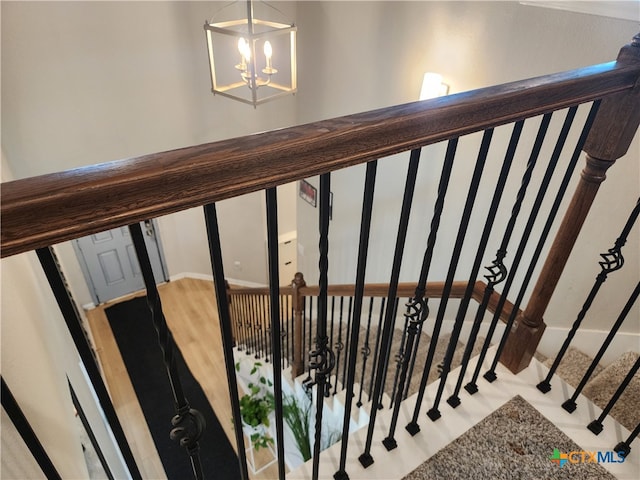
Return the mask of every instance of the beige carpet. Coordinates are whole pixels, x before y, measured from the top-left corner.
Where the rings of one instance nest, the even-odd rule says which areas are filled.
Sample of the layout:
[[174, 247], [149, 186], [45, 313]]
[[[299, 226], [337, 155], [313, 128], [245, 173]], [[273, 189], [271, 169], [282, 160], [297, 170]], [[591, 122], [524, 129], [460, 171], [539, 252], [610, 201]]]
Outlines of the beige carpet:
[[550, 459], [556, 448], [561, 454], [582, 449], [577, 445], [521, 397], [517, 396], [511, 400], [436, 454], [407, 476], [403, 480], [446, 480], [451, 479], [532, 480], [536, 479], [579, 480], [605, 480], [616, 478], [599, 465], [594, 463], [566, 464], [562, 466]]

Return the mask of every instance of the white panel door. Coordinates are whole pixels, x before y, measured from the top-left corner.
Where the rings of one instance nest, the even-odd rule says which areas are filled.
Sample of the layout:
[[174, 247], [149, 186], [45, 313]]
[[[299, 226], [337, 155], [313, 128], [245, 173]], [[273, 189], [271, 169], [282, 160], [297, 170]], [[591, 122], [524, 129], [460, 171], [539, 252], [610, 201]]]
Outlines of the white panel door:
[[[144, 283], [128, 227], [122, 227], [81, 238], [74, 241], [74, 246], [90, 290], [96, 304], [105, 302], [144, 289]], [[160, 283], [168, 280], [162, 258], [161, 247], [153, 221], [146, 221], [141, 223], [156, 282]]]

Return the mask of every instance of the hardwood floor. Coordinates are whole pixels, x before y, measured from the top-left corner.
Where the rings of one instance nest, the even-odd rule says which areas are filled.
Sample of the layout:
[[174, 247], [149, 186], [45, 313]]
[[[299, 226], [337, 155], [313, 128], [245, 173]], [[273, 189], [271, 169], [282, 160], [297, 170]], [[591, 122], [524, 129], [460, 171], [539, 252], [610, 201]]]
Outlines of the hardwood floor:
[[[232, 416], [214, 291], [212, 282], [196, 279], [186, 278], [158, 286], [163, 309], [168, 325], [191, 371], [202, 387], [232, 446], [236, 449], [235, 434], [230, 420]], [[87, 315], [105, 380], [115, 408], [144, 479], [165, 479], [166, 475], [150, 434], [104, 311], [113, 304], [139, 296], [144, 296], [143, 291], [87, 311]], [[277, 465], [273, 464], [258, 475], [250, 475], [256, 479], [278, 478]]]

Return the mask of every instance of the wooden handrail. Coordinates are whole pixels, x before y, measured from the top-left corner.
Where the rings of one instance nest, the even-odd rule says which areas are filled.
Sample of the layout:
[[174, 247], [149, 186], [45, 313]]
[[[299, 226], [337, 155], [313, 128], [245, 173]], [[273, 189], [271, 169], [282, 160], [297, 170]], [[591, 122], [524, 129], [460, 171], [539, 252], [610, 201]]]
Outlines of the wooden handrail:
[[640, 74], [640, 66], [612, 62], [603, 64], [419, 102], [415, 102], [274, 131], [91, 166], [9, 182], [2, 184], [0, 214], [2, 218], [1, 247], [0, 255], [4, 257], [186, 209], [268, 188], [489, 128], [632, 89]]
[[[268, 287], [254, 287], [248, 288], [229, 287], [227, 291], [230, 296], [269, 295], [270, 291]], [[389, 285], [382, 283], [365, 284], [364, 291], [364, 297], [387, 297]], [[353, 296], [355, 292], [355, 285], [351, 284], [343, 285], [329, 285], [327, 291], [329, 296]], [[428, 282], [426, 292], [428, 298], [441, 298], [444, 287], [444, 282]], [[411, 298], [415, 292], [415, 283], [398, 283], [397, 296], [401, 298]], [[467, 284], [467, 281], [454, 281], [448, 298], [463, 298]], [[476, 281], [471, 298], [477, 302], [481, 302], [487, 285], [485, 281]], [[319, 296], [319, 286], [305, 286], [298, 288], [299, 296], [304, 297]], [[500, 296], [498, 292], [493, 292], [486, 309], [492, 313], [496, 311]], [[501, 320], [507, 320], [514, 306], [507, 300], [501, 313]], [[296, 296], [291, 285], [280, 287], [280, 294]]]
[[[302, 344], [303, 301], [304, 297], [313, 297], [319, 295], [319, 286], [307, 286], [303, 275], [298, 271], [291, 285], [280, 288], [280, 295], [291, 295], [295, 326], [295, 331], [292, 372], [293, 378], [303, 373]], [[231, 296], [268, 295], [270, 292], [268, 287], [245, 288], [227, 286], [227, 293]], [[363, 297], [387, 297], [390, 285], [382, 283], [365, 284]], [[329, 285], [327, 291], [328, 296], [353, 296], [355, 292], [355, 284], [345, 284], [343, 285]], [[442, 298], [445, 282], [428, 282], [426, 288], [426, 298]], [[467, 281], [453, 281], [448, 298], [463, 298], [468, 284]], [[412, 298], [415, 292], [416, 284], [408, 283], [398, 283], [397, 292], [398, 298]], [[471, 298], [480, 303], [482, 301], [487, 284], [479, 279], [474, 285]], [[493, 292], [487, 305], [487, 311], [495, 314], [500, 298], [500, 293]], [[507, 300], [504, 304], [499, 316], [502, 321], [507, 321], [513, 311], [514, 305]], [[518, 314], [523, 314], [519, 309]]]

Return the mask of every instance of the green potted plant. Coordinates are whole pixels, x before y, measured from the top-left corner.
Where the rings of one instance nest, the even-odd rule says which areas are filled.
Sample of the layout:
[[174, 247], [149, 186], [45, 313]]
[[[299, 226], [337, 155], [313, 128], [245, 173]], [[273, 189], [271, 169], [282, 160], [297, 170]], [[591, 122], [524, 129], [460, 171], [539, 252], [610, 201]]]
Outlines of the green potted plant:
[[[253, 447], [257, 450], [273, 445], [273, 440], [269, 435], [267, 430], [270, 424], [269, 417], [270, 413], [274, 410], [274, 396], [270, 389], [272, 386], [272, 382], [260, 374], [259, 369], [262, 365], [260, 362], [255, 362], [250, 372], [250, 376], [257, 376], [257, 383], [250, 381], [247, 385], [249, 392], [244, 395], [240, 398], [240, 411], [243, 425], [243, 429], [250, 439]], [[240, 372], [240, 362], [236, 363], [236, 371]]]

